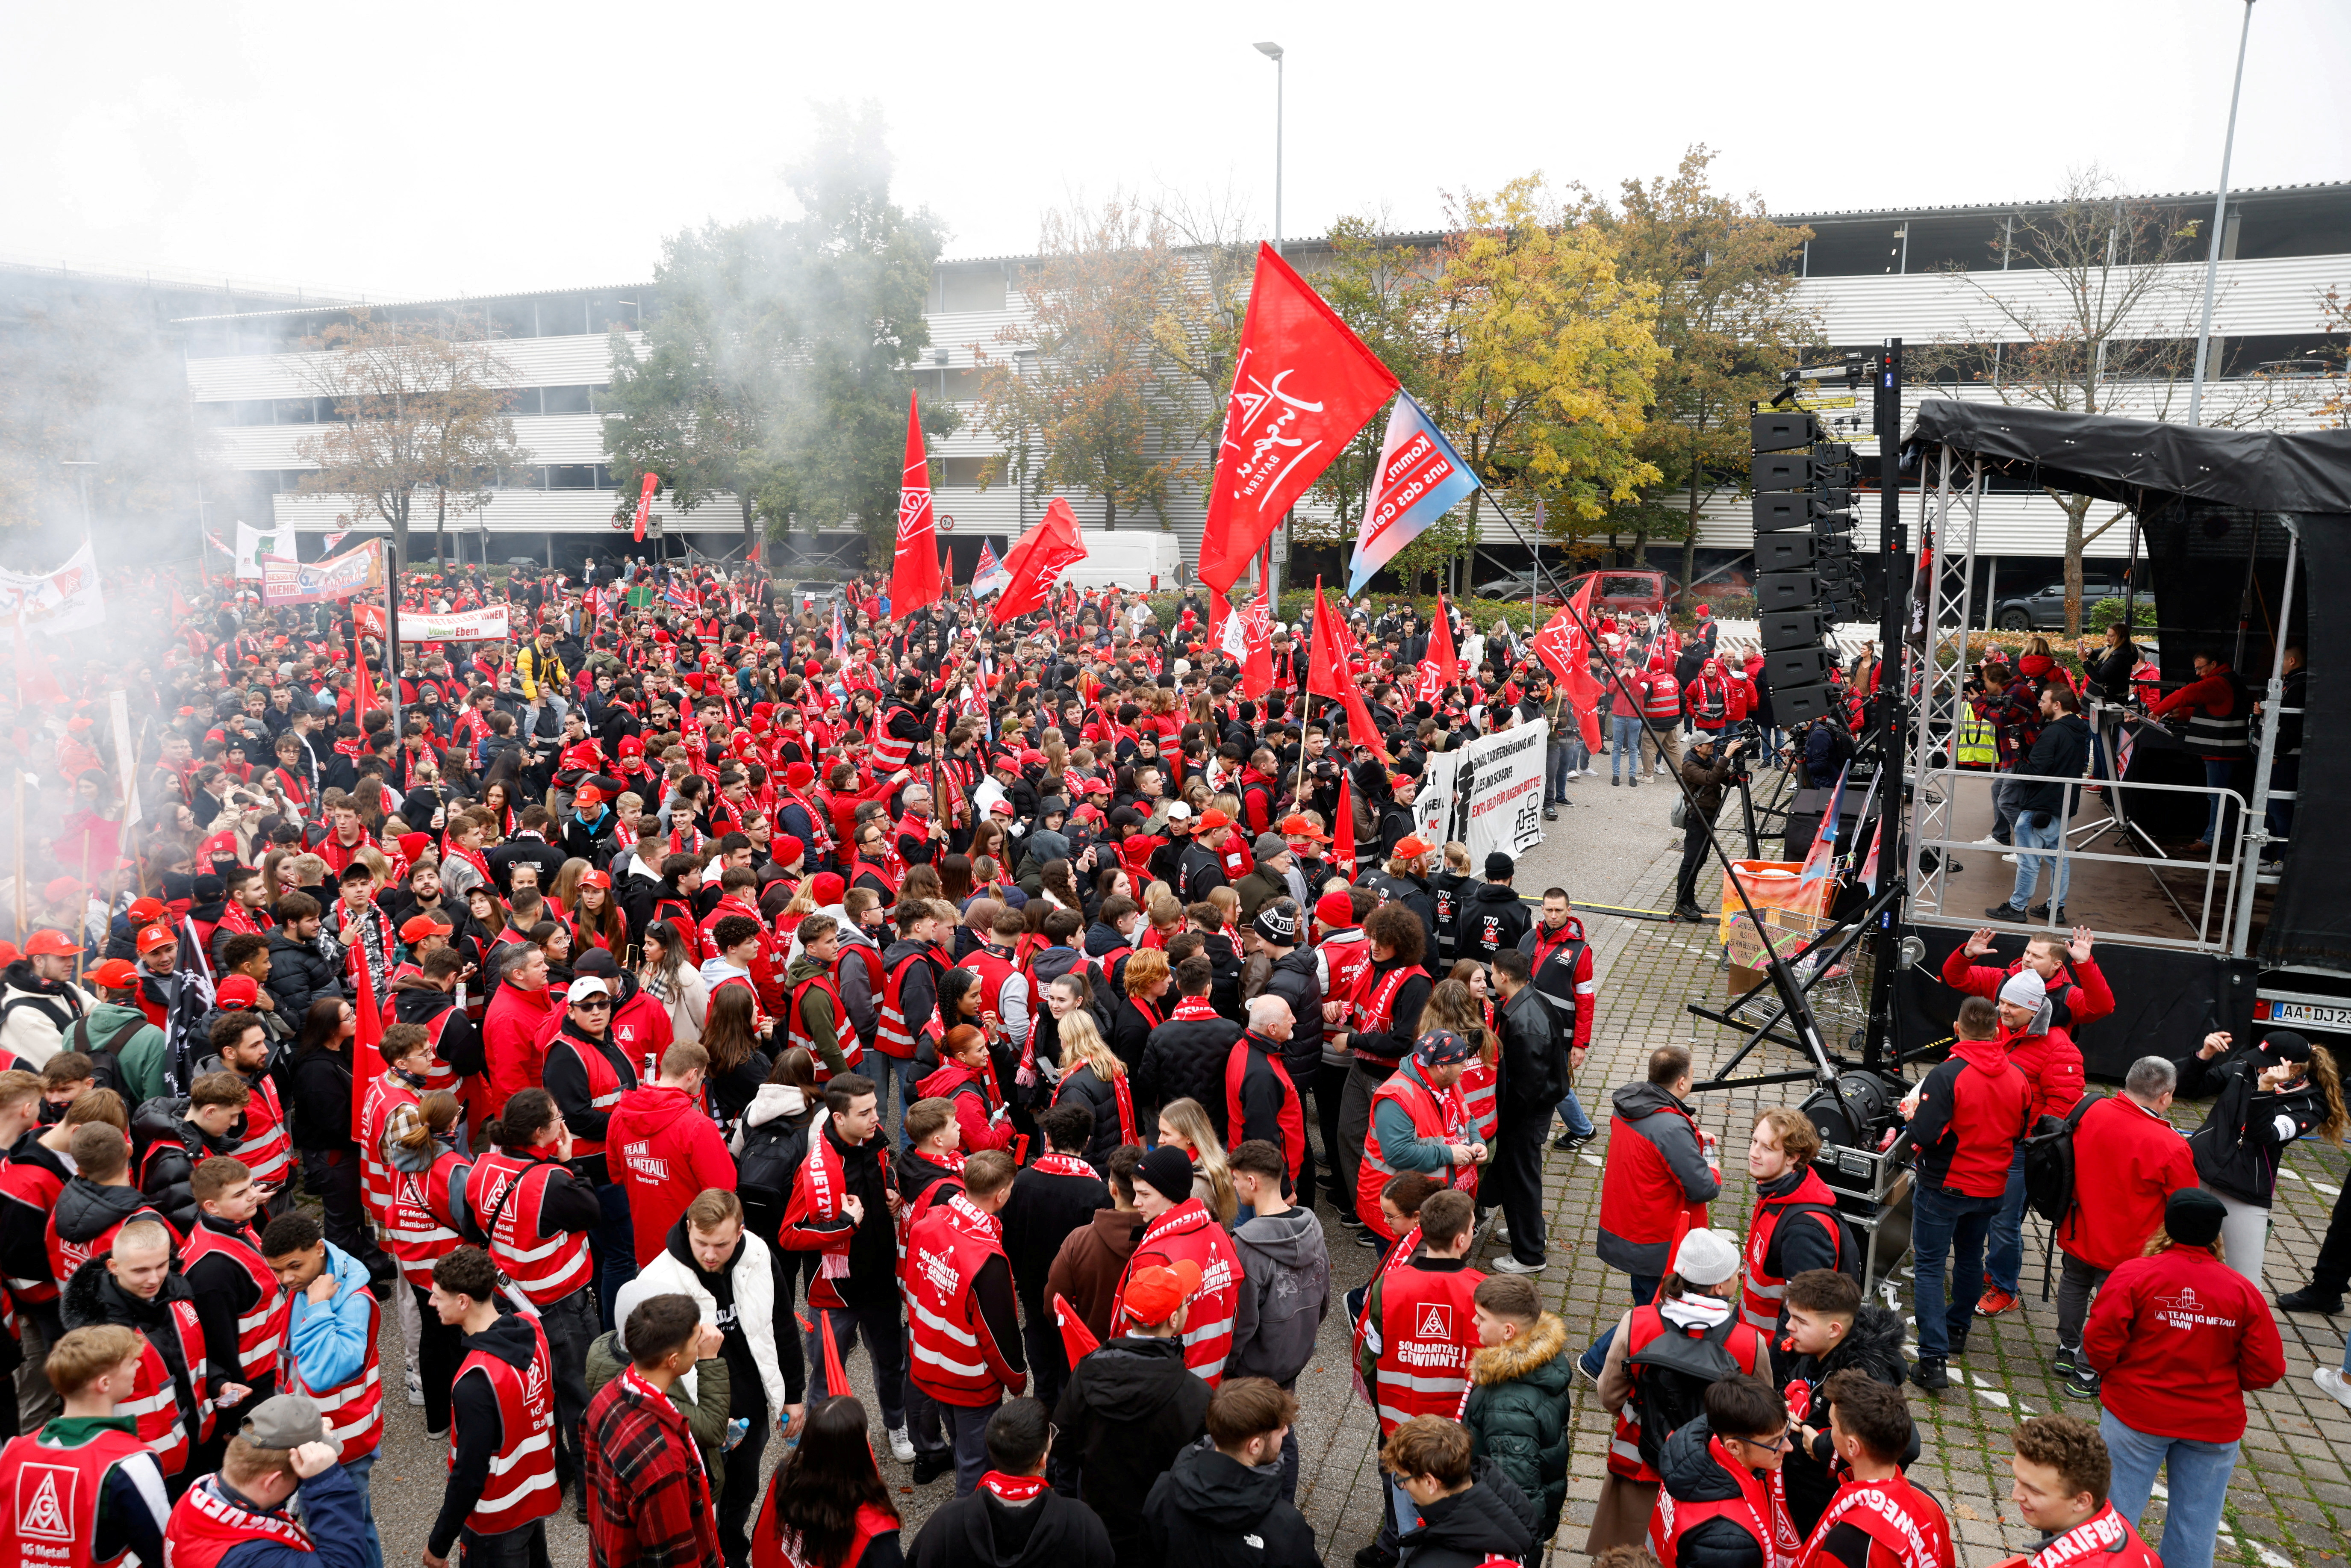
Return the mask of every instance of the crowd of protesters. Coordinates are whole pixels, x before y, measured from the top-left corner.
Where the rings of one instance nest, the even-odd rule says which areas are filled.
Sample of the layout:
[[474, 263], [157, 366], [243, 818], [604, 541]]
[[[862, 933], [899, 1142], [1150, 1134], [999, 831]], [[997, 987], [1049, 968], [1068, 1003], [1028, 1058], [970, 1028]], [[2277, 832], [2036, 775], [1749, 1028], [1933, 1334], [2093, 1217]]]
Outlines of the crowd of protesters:
[[[0, 1253], [18, 1397], [0, 1407], [18, 1539], [71, 1542], [78, 1561], [381, 1567], [371, 1495], [391, 1343], [449, 1466], [424, 1563], [538, 1564], [567, 1500], [601, 1568], [1320, 1563], [1298, 1499], [1298, 1385], [1335, 1309], [1378, 1427], [1384, 1521], [1357, 1568], [1534, 1564], [1562, 1520], [1578, 1377], [1614, 1417], [1589, 1552], [1699, 1568], [1955, 1563], [1942, 1506], [1904, 1474], [1922, 1447], [1901, 1388], [1943, 1389], [1973, 1317], [2014, 1310], [2027, 1172], [2020, 1141], [2054, 1119], [2116, 1182], [2085, 1186], [2063, 1221], [2058, 1366], [2102, 1424], [2036, 1416], [2014, 1435], [2015, 1499], [2052, 1568], [2091, 1546], [2150, 1558], [2132, 1525], [2163, 1473], [2169, 1568], [2207, 1563], [2249, 1390], [2283, 1375], [2259, 1270], [2279, 1150], [2344, 1122], [2330, 1059], [2291, 1036], [2135, 1066], [2120, 1095], [2087, 1105], [2072, 1031], [2114, 1009], [2084, 932], [1991, 967], [1989, 932], [1953, 956], [1959, 1044], [1916, 1089], [1919, 1360], [1860, 1288], [1854, 1233], [1813, 1164], [1820, 1134], [1792, 1108], [1757, 1117], [1746, 1155], [1758, 1195], [1746, 1236], [1708, 1227], [1722, 1157], [1691, 1106], [1690, 1053], [1666, 1047], [1613, 1096], [1596, 1250], [1629, 1279], [1633, 1307], [1586, 1346], [1536, 1289], [1552, 1258], [1543, 1162], [1595, 1136], [1573, 1085], [1591, 1045], [1600, 977], [1566, 888], [1520, 891], [1513, 857], [1421, 837], [1411, 806], [1426, 758], [1481, 733], [1545, 727], [1547, 817], [1593, 762], [1561, 684], [1509, 630], [1453, 629], [1463, 668], [1431, 674], [1429, 627], [1405, 608], [1349, 617], [1369, 735], [1306, 694], [1307, 629], [1276, 628], [1268, 691], [1216, 647], [1206, 607], [1065, 590], [1008, 627], [966, 599], [895, 613], [873, 583], [807, 598], [758, 577], [626, 568], [617, 580], [419, 575], [412, 612], [509, 607], [510, 642], [402, 645], [392, 671], [339, 604], [268, 608], [233, 594], [172, 606], [167, 648], [77, 674], [26, 660], [18, 750], [53, 810], [13, 893], [26, 912], [0, 976]], [[1618, 723], [1611, 784], [1673, 765], [1701, 788], [1729, 726], [1771, 734], [1767, 695], [1713, 632], [1607, 620], [1593, 646]], [[2164, 1119], [2173, 1093], [2210, 1092], [2216, 1109], [2192, 1143]], [[1364, 1288], [1333, 1291], [1332, 1242], [1377, 1254]], [[900, 1483], [952, 1494], [902, 1542]]]

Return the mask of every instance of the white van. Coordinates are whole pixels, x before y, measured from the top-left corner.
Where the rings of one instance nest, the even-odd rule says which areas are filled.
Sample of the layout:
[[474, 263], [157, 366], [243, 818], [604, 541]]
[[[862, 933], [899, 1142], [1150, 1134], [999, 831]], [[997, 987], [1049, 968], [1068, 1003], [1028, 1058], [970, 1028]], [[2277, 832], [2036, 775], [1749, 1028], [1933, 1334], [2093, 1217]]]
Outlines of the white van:
[[1082, 590], [1111, 587], [1144, 591], [1173, 591], [1180, 587], [1184, 565], [1179, 535], [1148, 527], [1111, 530], [1081, 529], [1088, 558], [1065, 569], [1059, 581]]

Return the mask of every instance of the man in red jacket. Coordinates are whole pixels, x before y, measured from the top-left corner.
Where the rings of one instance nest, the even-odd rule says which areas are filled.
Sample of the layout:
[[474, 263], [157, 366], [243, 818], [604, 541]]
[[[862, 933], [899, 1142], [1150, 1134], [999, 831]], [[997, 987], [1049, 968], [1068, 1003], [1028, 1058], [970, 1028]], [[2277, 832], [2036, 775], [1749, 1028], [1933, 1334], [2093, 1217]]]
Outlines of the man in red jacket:
[[2212, 1251], [2227, 1213], [2218, 1195], [2192, 1187], [2172, 1194], [2164, 1209], [2165, 1247], [2152, 1255], [2130, 1260], [2112, 1270], [2091, 1314], [2082, 1349], [2102, 1378], [2100, 1430], [2114, 1465], [2110, 1503], [2125, 1519], [2136, 1519], [2143, 1510], [2160, 1469], [2169, 1492], [2164, 1532], [2164, 1568], [2209, 1568], [2246, 1420], [2244, 1392], [2272, 1386], [2286, 1373], [2281, 1339], [2262, 1291], [2220, 1260]]
[[[2057, 1024], [2050, 984], [2038, 966], [2027, 966], [2010, 973], [1995, 990], [2001, 1029], [1997, 1040], [2032, 1089], [2032, 1117], [2065, 1117], [2083, 1098], [2085, 1082], [2082, 1058], [2068, 1031]], [[1995, 1317], [2018, 1309], [2017, 1289], [2022, 1262], [2023, 1158], [2021, 1146], [2012, 1156], [2001, 1205], [1991, 1223], [1981, 1295], [1974, 1309], [1979, 1316]]]
[[2071, 1398], [2095, 1398], [2100, 1379], [2079, 1350], [2093, 1291], [2121, 1264], [2142, 1255], [2147, 1240], [2163, 1226], [2167, 1203], [2174, 1193], [2199, 1186], [2189, 1143], [2167, 1118], [2177, 1086], [2177, 1070], [2166, 1057], [2149, 1056], [2132, 1063], [2120, 1095], [2097, 1101], [2082, 1113], [2074, 1137], [2074, 1205], [2057, 1232], [2064, 1258], [2057, 1298], [2057, 1370], [2068, 1379], [2064, 1389]]
[[[1998, 1042], [1999, 1015], [1991, 1002], [1971, 996], [1959, 1008], [1951, 1055], [1935, 1068], [1905, 1102], [1917, 1154], [1913, 1228], [1919, 1354], [1911, 1380], [1931, 1393], [1949, 1386], [1947, 1358], [1963, 1352], [1975, 1305], [1965, 1295], [1978, 1277], [1985, 1238], [2001, 1204], [2016, 1145], [2032, 1127], [2032, 1090]], [[1963, 1289], [1946, 1309], [1944, 1264], [1949, 1254]]]
[[516, 1092], [542, 1085], [546, 1047], [539, 1042], [548, 1032], [548, 1016], [558, 1009], [549, 988], [549, 967], [544, 950], [532, 943], [517, 943], [501, 950], [502, 980], [487, 1009], [482, 1030], [487, 1085], [486, 1108], [502, 1107]]
[[627, 1192], [637, 1260], [651, 1260], [662, 1254], [669, 1232], [696, 1196], [707, 1187], [734, 1191], [737, 1174], [724, 1138], [701, 1104], [709, 1055], [700, 1044], [684, 1041], [671, 1045], [660, 1059], [658, 1074], [650, 1084], [625, 1090], [611, 1113], [607, 1130], [607, 1163], [611, 1175]]

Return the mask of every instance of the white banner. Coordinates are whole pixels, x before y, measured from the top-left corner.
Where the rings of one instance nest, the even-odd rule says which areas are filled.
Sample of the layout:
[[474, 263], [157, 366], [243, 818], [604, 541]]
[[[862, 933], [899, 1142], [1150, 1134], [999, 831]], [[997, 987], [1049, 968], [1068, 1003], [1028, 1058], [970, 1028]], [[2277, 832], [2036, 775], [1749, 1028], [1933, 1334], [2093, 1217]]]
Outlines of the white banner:
[[[404, 643], [434, 642], [465, 642], [507, 640], [510, 634], [509, 606], [499, 603], [464, 612], [436, 613], [403, 611], [400, 622], [401, 641]], [[385, 612], [382, 606], [363, 601], [354, 606], [354, 616], [364, 632], [380, 639], [385, 634]]]
[[27, 575], [0, 570], [0, 632], [13, 644], [19, 623], [29, 632], [55, 634], [101, 625], [106, 618], [92, 546], [86, 542], [63, 566], [47, 574]]
[[141, 805], [136, 787], [138, 763], [130, 722], [126, 691], [116, 689], [108, 694], [109, 717], [115, 752], [115, 765], [120, 777], [123, 811], [121, 825], [126, 830], [141, 821]]
[[1472, 868], [1482, 868], [1486, 854], [1497, 850], [1517, 857], [1541, 841], [1542, 773], [1546, 762], [1548, 733], [1545, 726], [1536, 722], [1474, 740], [1462, 749], [1428, 757], [1415, 809], [1423, 834], [1436, 842], [1461, 841], [1467, 848]]
[[291, 558], [296, 554], [294, 529], [287, 526], [266, 532], [240, 521], [235, 524], [235, 576], [238, 579], [258, 580], [264, 576], [261, 558], [266, 555]]

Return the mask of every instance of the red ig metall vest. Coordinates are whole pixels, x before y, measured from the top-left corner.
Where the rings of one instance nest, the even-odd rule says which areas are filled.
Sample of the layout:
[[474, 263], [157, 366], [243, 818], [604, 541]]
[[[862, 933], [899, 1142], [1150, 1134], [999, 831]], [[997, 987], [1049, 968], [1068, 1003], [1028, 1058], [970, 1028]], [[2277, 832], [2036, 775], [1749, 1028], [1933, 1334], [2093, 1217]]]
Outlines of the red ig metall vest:
[[225, 1235], [200, 1220], [178, 1251], [183, 1274], [207, 1255], [221, 1254], [230, 1258], [251, 1277], [259, 1292], [252, 1308], [237, 1318], [239, 1381], [254, 1385], [273, 1375], [279, 1340], [276, 1319], [279, 1284], [269, 1268], [249, 1227], [242, 1228], [238, 1236]]
[[[864, 967], [867, 978], [866, 996], [878, 998], [884, 993], [886, 977], [879, 951], [868, 942], [841, 945], [833, 969], [834, 992], [838, 998], [842, 967], [853, 959]], [[855, 1030], [844, 1014], [837, 1022], [837, 1032], [855, 1038]], [[862, 1040], [858, 1048], [862, 1053]]]
[[[1757, 1200], [1752, 1212], [1746, 1252], [1740, 1311], [1744, 1322], [1767, 1336], [1777, 1331], [1786, 1289], [1786, 1280], [1765, 1272], [1771, 1239], [1785, 1209], [1791, 1205], [1816, 1203], [1834, 1207], [1834, 1195], [1816, 1171], [1807, 1166], [1804, 1178], [1792, 1193], [1777, 1198]], [[1833, 1243], [1842, 1246], [1842, 1231], [1834, 1217], [1814, 1212], [1795, 1216], [1797, 1223], [1827, 1226]]]
[[315, 1545], [301, 1526], [283, 1515], [253, 1511], [229, 1500], [217, 1490], [217, 1477], [206, 1477], [192, 1486], [172, 1509], [164, 1531], [167, 1568], [215, 1568], [229, 1551], [247, 1542], [259, 1541], [296, 1552], [316, 1554]]
[[[547, 1046], [549, 1057], [559, 1050], [567, 1051], [581, 1062], [588, 1083], [591, 1108], [609, 1113], [628, 1086], [603, 1051], [580, 1049], [580, 1042], [560, 1032], [557, 1032]], [[574, 1133], [571, 1155], [575, 1158], [606, 1153], [606, 1142]]]
[[1872, 1568], [1884, 1560], [1904, 1568], [1953, 1568], [1955, 1559], [1946, 1516], [1937, 1500], [1899, 1474], [1883, 1480], [1847, 1480], [1834, 1496], [1798, 1554], [1796, 1568], [1828, 1568], [1839, 1561], [1823, 1548], [1827, 1534], [1840, 1522], [1852, 1524], [1868, 1535], [1876, 1545], [1870, 1555]]
[[93, 1554], [98, 1502], [109, 1471], [145, 1448], [137, 1437], [117, 1430], [99, 1430], [85, 1442], [70, 1445], [49, 1444], [36, 1436], [17, 1437], [0, 1451], [0, 1561], [15, 1568], [112, 1568], [131, 1556], [127, 1548], [101, 1560]]
[[[0, 1165], [0, 1192], [40, 1213], [53, 1212], [64, 1185], [64, 1178], [47, 1166], [31, 1161], [8, 1161]], [[57, 1301], [61, 1286], [54, 1279], [7, 1277], [5, 1281], [12, 1316], [16, 1307]]]
[[177, 1400], [174, 1382], [162, 1355], [142, 1333], [139, 1369], [129, 1398], [117, 1401], [114, 1415], [133, 1416], [139, 1440], [156, 1455], [158, 1465], [165, 1478], [176, 1475], [185, 1467], [193, 1444], [209, 1439], [214, 1430], [214, 1406], [204, 1392], [208, 1369], [201, 1324], [193, 1301], [175, 1301], [169, 1302], [171, 1327], [178, 1333], [192, 1387], [199, 1400], [198, 1430], [192, 1435]]
[[[1375, 1122], [1381, 1102], [1393, 1100], [1407, 1111], [1418, 1137], [1451, 1143], [1475, 1143], [1477, 1138], [1457, 1085], [1439, 1095], [1401, 1068], [1377, 1087], [1373, 1096], [1372, 1117], [1359, 1166], [1357, 1212], [1382, 1239], [1392, 1242], [1397, 1239], [1388, 1230], [1379, 1197], [1389, 1180], [1398, 1174], [1383, 1155]], [[1474, 1192], [1477, 1181], [1477, 1166], [1447, 1167], [1448, 1186]]]
[[1468, 1387], [1468, 1365], [1479, 1345], [1473, 1320], [1473, 1293], [1485, 1276], [1476, 1270], [1431, 1271], [1408, 1264], [1383, 1276], [1380, 1339], [1374, 1393], [1377, 1419], [1384, 1438], [1401, 1423], [1424, 1415], [1457, 1419]]
[[277, 1389], [282, 1393], [298, 1393], [315, 1401], [329, 1438], [340, 1444], [346, 1461], [378, 1450], [382, 1437], [381, 1383], [378, 1349], [379, 1304], [371, 1292], [354, 1286], [366, 1300], [369, 1321], [366, 1360], [360, 1370], [342, 1382], [321, 1389], [301, 1376], [294, 1353], [290, 1319], [295, 1292], [285, 1292], [272, 1324], [279, 1337]]
[[[1285, 1097], [1279, 1114], [1287, 1173], [1294, 1183], [1301, 1167], [1305, 1146], [1304, 1121], [1296, 1089], [1279, 1050], [1260, 1050], [1269, 1069], [1282, 1086]], [[1228, 1122], [1237, 1141], [1243, 1123], [1241, 1091], [1249, 1068], [1254, 1037], [1246, 1035], [1230, 1049], [1225, 1074]]]
[[864, 1047], [848, 1019], [837, 983], [829, 974], [816, 974], [795, 984], [787, 1012], [787, 1044], [810, 1050], [817, 1082], [821, 1084], [833, 1076], [832, 1071], [814, 1051], [812, 1035], [806, 1026], [801, 1010], [802, 998], [812, 987], [823, 991], [831, 1001], [835, 1024], [836, 1043], [844, 1058], [846, 1071], [854, 1072], [860, 1070]]
[[549, 1233], [541, 1227], [545, 1188], [563, 1168], [549, 1161], [517, 1157], [500, 1151], [480, 1156], [473, 1166], [473, 1179], [480, 1188], [471, 1196], [475, 1215], [485, 1220], [495, 1214], [488, 1250], [493, 1260], [536, 1305], [543, 1307], [561, 1300], [588, 1283], [592, 1273], [587, 1232], [559, 1229]]
[[291, 1140], [275, 1080], [265, 1073], [257, 1080], [246, 1078], [253, 1095], [245, 1109], [245, 1134], [231, 1155], [246, 1166], [251, 1177], [256, 1183], [282, 1185], [288, 1177], [291, 1166]]
[[[904, 957], [888, 972], [878, 1014], [876, 1047], [881, 1054], [899, 1060], [912, 1059], [918, 1053], [914, 1033], [904, 1015], [902, 998], [904, 979], [914, 964], [930, 962], [927, 953], [918, 951]], [[922, 1026], [921, 1033], [935, 1040], [941, 1036], [935, 1009], [932, 1017]]]
[[1640, 691], [1645, 718], [1654, 723], [1678, 718], [1682, 710], [1681, 692], [1678, 681], [1668, 670], [1651, 670]]
[[[465, 1523], [475, 1534], [488, 1537], [552, 1516], [560, 1501], [555, 1469], [550, 1352], [537, 1318], [528, 1318], [535, 1340], [531, 1364], [526, 1374], [503, 1358], [478, 1350], [468, 1353], [457, 1372], [456, 1382], [474, 1373], [487, 1378], [496, 1400], [501, 1438], [483, 1490]], [[457, 1449], [457, 1436], [453, 1418], [448, 1465], [454, 1469]]]
[[371, 1217], [383, 1225], [392, 1198], [392, 1171], [383, 1162], [381, 1141], [391, 1114], [402, 1105], [416, 1106], [422, 1096], [396, 1080], [388, 1069], [369, 1080], [359, 1108], [358, 1124], [354, 1131], [361, 1154], [361, 1198]]
[[453, 1225], [455, 1216], [450, 1196], [471, 1167], [465, 1156], [444, 1150], [426, 1172], [393, 1172], [391, 1197], [383, 1219], [386, 1247], [395, 1259], [403, 1278], [417, 1288], [431, 1291], [433, 1267], [462, 1242]]
[[[1368, 962], [1363, 975], [1356, 982], [1351, 1015], [1353, 1020], [1351, 1030], [1374, 1033], [1391, 1032], [1395, 1027], [1394, 1001], [1406, 981], [1416, 976], [1425, 976], [1426, 971], [1417, 966], [1401, 965], [1374, 978]], [[1374, 1067], [1389, 1066], [1389, 1060], [1357, 1048], [1353, 1053], [1355, 1059]]]
[[1708, 1442], [1709, 1456], [1739, 1484], [1739, 1497], [1706, 1502], [1680, 1502], [1661, 1488], [1647, 1530], [1650, 1547], [1661, 1563], [1675, 1563], [1679, 1539], [1698, 1525], [1715, 1518], [1729, 1518], [1752, 1537], [1760, 1546], [1765, 1568], [1792, 1568], [1800, 1545], [1785, 1504], [1782, 1471], [1774, 1469], [1763, 1479], [1732, 1459], [1718, 1437]]
[[[1638, 1367], [1627, 1367], [1635, 1379], [1635, 1397], [1629, 1397], [1617, 1414], [1607, 1460], [1609, 1470], [1626, 1479], [1655, 1484], [1661, 1480], [1656, 1472], [1644, 1462], [1640, 1451], [1641, 1421], [1637, 1391]], [[1743, 1323], [1734, 1323], [1724, 1343], [1725, 1350], [1744, 1373], [1755, 1375], [1764, 1368], [1765, 1339]], [[1656, 1305], [1635, 1308], [1631, 1314], [1625, 1349], [1627, 1359], [1669, 1329]]]
[[[1016, 985], [1025, 988], [1028, 1018], [1033, 1034], [1037, 1007], [1035, 988], [1027, 976], [1001, 955], [984, 946], [967, 957], [962, 965], [981, 977], [982, 1010], [995, 1012], [1000, 1020], [1003, 1017], [1002, 995], [1007, 985]], [[1019, 1042], [1024, 1061], [1028, 1060], [1028, 1040]]]
[[1191, 1260], [1201, 1271], [1201, 1286], [1191, 1301], [1184, 1337], [1186, 1366], [1214, 1388], [1220, 1383], [1231, 1346], [1243, 1268], [1228, 1236], [1196, 1198], [1188, 1198], [1152, 1222], [1125, 1266], [1113, 1303], [1112, 1322], [1119, 1322], [1125, 1284], [1134, 1270], [1136, 1257], [1155, 1256]]
[[910, 1373], [920, 1389], [940, 1402], [964, 1407], [987, 1405], [1001, 1396], [1005, 1388], [980, 1345], [978, 1313], [970, 1285], [987, 1257], [1003, 1254], [1000, 1224], [958, 1191], [916, 1221], [907, 1236], [902, 1277], [909, 1307]]

